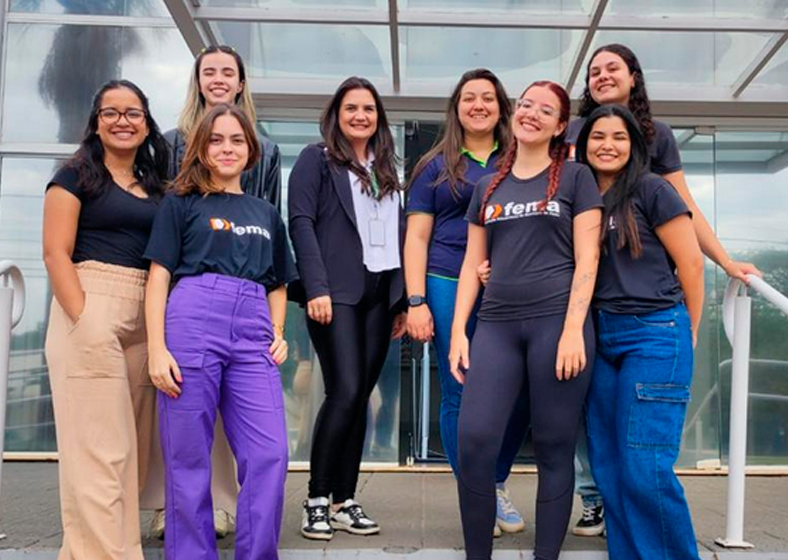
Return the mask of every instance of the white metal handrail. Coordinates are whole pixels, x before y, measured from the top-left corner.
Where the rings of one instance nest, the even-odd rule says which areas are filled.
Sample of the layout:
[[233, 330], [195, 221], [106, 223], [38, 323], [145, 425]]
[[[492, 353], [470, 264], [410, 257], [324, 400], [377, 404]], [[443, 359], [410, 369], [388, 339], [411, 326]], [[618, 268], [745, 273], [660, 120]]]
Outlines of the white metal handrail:
[[745, 474], [747, 438], [747, 414], [749, 390], [749, 375], [752, 301], [747, 292], [748, 288], [754, 290], [788, 316], [788, 298], [760, 278], [753, 275], [748, 275], [749, 286], [736, 279], [731, 279], [727, 286], [723, 302], [723, 322], [726, 335], [733, 348], [731, 374], [731, 400], [727, 513], [726, 538], [716, 539], [716, 543], [727, 548], [753, 548], [752, 544], [745, 541], [743, 536], [744, 518]]
[[[2, 478], [2, 454], [4, 447], [5, 426], [8, 380], [8, 373], [10, 361], [10, 349], [11, 331], [21, 320], [25, 305], [25, 294], [24, 279], [21, 271], [12, 261], [0, 261], [0, 482]], [[0, 539], [5, 537], [0, 535]]]

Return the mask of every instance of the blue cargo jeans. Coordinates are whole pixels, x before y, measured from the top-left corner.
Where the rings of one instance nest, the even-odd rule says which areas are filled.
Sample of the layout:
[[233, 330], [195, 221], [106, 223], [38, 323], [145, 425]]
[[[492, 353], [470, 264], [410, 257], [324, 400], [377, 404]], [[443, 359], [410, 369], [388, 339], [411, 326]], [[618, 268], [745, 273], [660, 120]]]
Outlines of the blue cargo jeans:
[[595, 312], [598, 341], [587, 411], [589, 457], [594, 476], [604, 500], [608, 550], [610, 560], [695, 560], [699, 558], [689, 510], [682, 487], [673, 470], [679, 451], [683, 425], [690, 394], [693, 362], [692, 335], [686, 306], [679, 304], [668, 309], [639, 315], [612, 314], [601, 310]]

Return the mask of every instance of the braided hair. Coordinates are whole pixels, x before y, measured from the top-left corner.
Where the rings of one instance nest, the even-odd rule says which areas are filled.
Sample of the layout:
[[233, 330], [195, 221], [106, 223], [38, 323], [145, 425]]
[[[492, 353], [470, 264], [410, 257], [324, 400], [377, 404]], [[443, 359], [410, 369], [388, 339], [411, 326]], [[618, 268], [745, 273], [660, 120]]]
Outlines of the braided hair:
[[[551, 139], [549, 147], [549, 154], [552, 161], [549, 168], [548, 181], [545, 198], [536, 206], [541, 213], [546, 209], [548, 204], [556, 195], [560, 182], [563, 166], [569, 153], [569, 146], [565, 140], [566, 126], [563, 131]], [[486, 188], [480, 207], [479, 220], [482, 226], [486, 220], [486, 206], [496, 189], [500, 184], [510, 173], [516, 158], [518, 146], [518, 142], [514, 141], [502, 158], [499, 169]], [[560, 107], [559, 114], [559, 124], [568, 124], [570, 113], [570, 101], [566, 90], [558, 84], [551, 81], [544, 80], [534, 82], [526, 88], [521, 95], [520, 99], [531, 89], [535, 87], [543, 87], [549, 89], [559, 100]]]
[[632, 50], [622, 44], [612, 43], [598, 48], [592, 55], [589, 60], [586, 73], [585, 86], [580, 102], [579, 117], [587, 117], [600, 105], [592, 97], [589, 86], [589, 82], [591, 65], [598, 54], [605, 52], [609, 52], [618, 56], [623, 60], [633, 78], [634, 83], [629, 96], [628, 107], [636, 119], [646, 140], [649, 145], [653, 142], [656, 132], [651, 112], [649, 99], [641, 66], [636, 56]]

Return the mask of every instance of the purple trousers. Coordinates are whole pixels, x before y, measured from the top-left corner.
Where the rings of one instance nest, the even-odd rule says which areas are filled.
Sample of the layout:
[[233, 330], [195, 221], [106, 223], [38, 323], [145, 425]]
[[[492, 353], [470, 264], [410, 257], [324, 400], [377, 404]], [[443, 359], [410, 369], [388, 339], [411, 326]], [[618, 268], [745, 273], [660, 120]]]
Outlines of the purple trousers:
[[284, 486], [288, 463], [285, 417], [280, 374], [269, 352], [273, 335], [265, 289], [257, 283], [216, 274], [182, 278], [171, 294], [167, 305], [165, 329], [167, 346], [180, 367], [183, 379], [181, 395], [175, 400], [160, 392], [158, 396], [162, 449], [165, 466], [166, 556], [168, 560], [218, 560], [211, 493], [211, 452], [217, 409], [221, 411], [227, 438], [237, 462], [240, 491], [238, 499], [235, 560], [276, 560], [284, 498]]

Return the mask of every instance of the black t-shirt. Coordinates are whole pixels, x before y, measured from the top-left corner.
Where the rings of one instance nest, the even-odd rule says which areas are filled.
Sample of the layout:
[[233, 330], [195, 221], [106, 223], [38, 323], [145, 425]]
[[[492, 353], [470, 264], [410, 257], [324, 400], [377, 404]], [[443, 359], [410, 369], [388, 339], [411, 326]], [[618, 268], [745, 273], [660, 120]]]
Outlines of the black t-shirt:
[[[679, 150], [670, 126], [660, 121], [654, 120], [655, 135], [648, 147], [650, 159], [650, 167], [652, 172], [659, 175], [666, 175], [683, 169]], [[581, 117], [572, 121], [567, 128], [566, 142], [574, 146], [586, 119]]]
[[60, 186], [79, 199], [81, 206], [72, 260], [75, 263], [91, 260], [111, 264], [140, 269], [147, 269], [149, 265], [143, 256], [161, 197], [154, 196], [143, 199], [128, 192], [113, 182], [106, 186], [103, 193], [95, 197], [87, 197], [84, 191], [79, 185], [77, 171], [69, 166], [59, 170], [47, 185], [46, 190], [55, 185]]
[[197, 194], [182, 196], [172, 194], [165, 197], [155, 221], [145, 257], [165, 267], [172, 273], [174, 281], [186, 276], [192, 276], [211, 272], [261, 283], [269, 291], [298, 278], [284, 224], [276, 209], [267, 201], [250, 196], [220, 193], [204, 196]]
[[656, 228], [678, 216], [690, 213], [685, 203], [669, 183], [657, 175], [647, 174], [641, 177], [636, 195], [633, 199], [634, 216], [636, 221], [642, 247], [642, 255], [636, 259], [632, 258], [629, 246], [617, 250], [618, 232], [613, 222], [602, 250], [594, 299], [594, 306], [610, 313], [641, 314], [669, 308], [682, 301], [684, 296], [674, 271], [676, 267], [655, 232]]
[[[545, 197], [549, 174], [549, 168], [533, 178], [522, 180], [510, 174], [498, 185], [485, 209], [488, 252], [492, 270], [479, 313], [481, 319], [493, 321], [514, 320], [566, 313], [575, 265], [573, 246], [573, 218], [590, 209], [602, 207], [602, 200], [592, 173], [587, 166], [571, 162], [565, 162], [557, 192], [543, 213], [537, 210], [538, 203]], [[478, 225], [481, 200], [492, 177], [484, 177], [476, 187], [466, 217], [472, 223]]]

